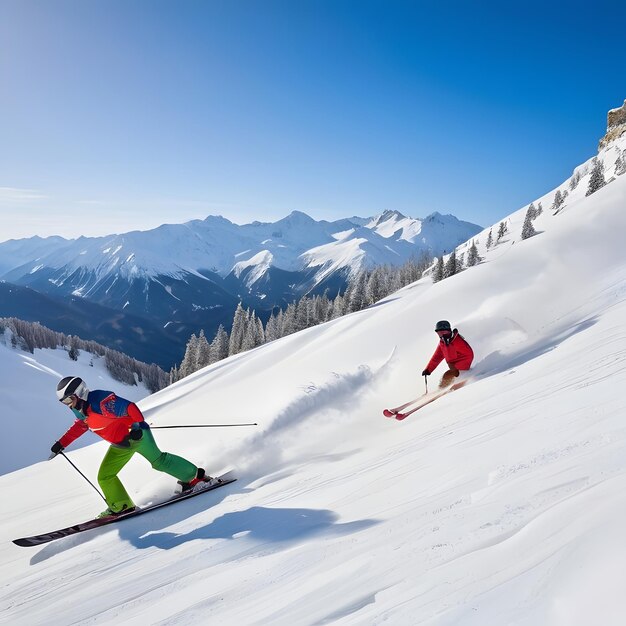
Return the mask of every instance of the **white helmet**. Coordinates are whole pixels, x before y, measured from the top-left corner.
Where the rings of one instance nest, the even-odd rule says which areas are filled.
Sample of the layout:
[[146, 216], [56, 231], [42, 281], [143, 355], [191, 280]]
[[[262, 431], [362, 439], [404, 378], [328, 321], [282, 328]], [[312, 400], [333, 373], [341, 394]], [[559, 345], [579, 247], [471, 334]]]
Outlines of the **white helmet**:
[[82, 379], [78, 377], [69, 376], [62, 379], [58, 384], [56, 393], [58, 399], [62, 402], [72, 395], [74, 395], [83, 400], [87, 400], [89, 390]]

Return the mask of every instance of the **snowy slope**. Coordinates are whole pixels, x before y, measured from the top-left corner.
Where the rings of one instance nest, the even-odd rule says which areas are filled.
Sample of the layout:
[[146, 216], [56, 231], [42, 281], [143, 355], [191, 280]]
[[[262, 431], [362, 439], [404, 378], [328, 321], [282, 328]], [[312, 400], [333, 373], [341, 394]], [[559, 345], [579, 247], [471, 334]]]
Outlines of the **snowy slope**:
[[[557, 215], [544, 215], [540, 235], [522, 242], [517, 214], [511, 215], [508, 239], [488, 252], [485, 263], [434, 285], [426, 278], [368, 310], [307, 330], [214, 365], [140, 402], [148, 420], [159, 425], [258, 420], [259, 428], [161, 431], [156, 435], [163, 448], [182, 453], [214, 472], [235, 464], [241, 479], [234, 485], [150, 515], [35, 549], [15, 548], [9, 539], [89, 518], [103, 503], [62, 459], [34, 466], [0, 478], [3, 499], [0, 559], [0, 622], [10, 624], [317, 624], [622, 625], [626, 599], [622, 591], [626, 558], [623, 528], [626, 521], [626, 435], [621, 388], [626, 382], [626, 261], [622, 250], [626, 221], [626, 175], [587, 198], [580, 197]], [[434, 321], [449, 317], [476, 349], [472, 382], [401, 423], [384, 419], [380, 409], [422, 393], [420, 372], [435, 346]], [[139, 505], [171, 493], [174, 481], [134, 458], [121, 474]], [[72, 453], [73, 460], [93, 479], [106, 446], [100, 443]]]
[[[36, 349], [33, 354], [7, 347], [0, 334], [0, 397], [2, 401], [2, 436], [0, 440], [0, 475], [48, 458], [51, 446], [73, 423], [73, 414], [56, 399], [55, 392], [58, 381], [64, 376], [73, 375], [82, 376], [91, 388], [115, 389], [121, 395], [137, 402], [150, 394], [142, 382], [137, 386], [128, 386], [113, 380], [105, 367], [103, 358], [82, 351], [76, 362], [70, 360], [65, 350]], [[100, 439], [88, 432], [75, 445], [81, 447]]]

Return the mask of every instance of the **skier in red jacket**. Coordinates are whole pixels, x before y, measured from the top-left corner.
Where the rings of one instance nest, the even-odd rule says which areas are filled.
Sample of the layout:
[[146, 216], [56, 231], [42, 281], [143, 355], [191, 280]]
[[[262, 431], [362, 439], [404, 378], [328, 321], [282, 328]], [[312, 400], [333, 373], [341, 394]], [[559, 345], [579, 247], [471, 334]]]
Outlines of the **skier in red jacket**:
[[472, 348], [464, 338], [459, 334], [457, 329], [452, 329], [450, 324], [447, 320], [443, 320], [436, 323], [435, 331], [438, 335], [440, 340], [438, 345], [426, 368], [422, 371], [422, 376], [430, 376], [444, 358], [450, 369], [443, 374], [440, 383], [440, 389], [449, 386], [455, 378], [459, 376], [460, 371], [470, 369], [474, 356]]

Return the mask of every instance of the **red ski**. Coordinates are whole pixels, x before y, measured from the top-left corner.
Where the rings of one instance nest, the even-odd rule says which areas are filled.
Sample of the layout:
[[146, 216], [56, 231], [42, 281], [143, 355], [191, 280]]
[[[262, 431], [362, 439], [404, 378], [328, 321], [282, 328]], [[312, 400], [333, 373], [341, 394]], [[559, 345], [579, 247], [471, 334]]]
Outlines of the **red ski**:
[[404, 409], [413, 404], [421, 400], [424, 400], [429, 393], [425, 393], [420, 396], [401, 405], [394, 408], [388, 409], [383, 409], [383, 415], [386, 417], [394, 417]]
[[398, 414], [404, 409], [415, 402], [416, 402], [420, 399], [417, 399], [412, 401], [398, 407], [390, 409], [384, 409], [382, 414], [386, 417], [394, 417]]
[[386, 417], [395, 417], [396, 420], [401, 421], [405, 419], [410, 415], [445, 395], [461, 388], [469, 381], [467, 379], [454, 384], [448, 388], [435, 393], [423, 399], [423, 401], [414, 408], [404, 413], [401, 412], [402, 409], [417, 401], [415, 400], [399, 407], [400, 410], [385, 410], [384, 413]]

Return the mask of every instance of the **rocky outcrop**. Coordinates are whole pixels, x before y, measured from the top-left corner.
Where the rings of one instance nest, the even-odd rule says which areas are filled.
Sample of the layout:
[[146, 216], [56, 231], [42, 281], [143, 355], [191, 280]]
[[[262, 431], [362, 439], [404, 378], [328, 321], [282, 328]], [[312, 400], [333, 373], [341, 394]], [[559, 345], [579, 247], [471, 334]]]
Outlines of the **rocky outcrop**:
[[604, 148], [617, 139], [626, 133], [626, 99], [620, 108], [613, 109], [608, 112], [607, 119], [607, 132], [603, 138], [599, 141], [599, 150]]

